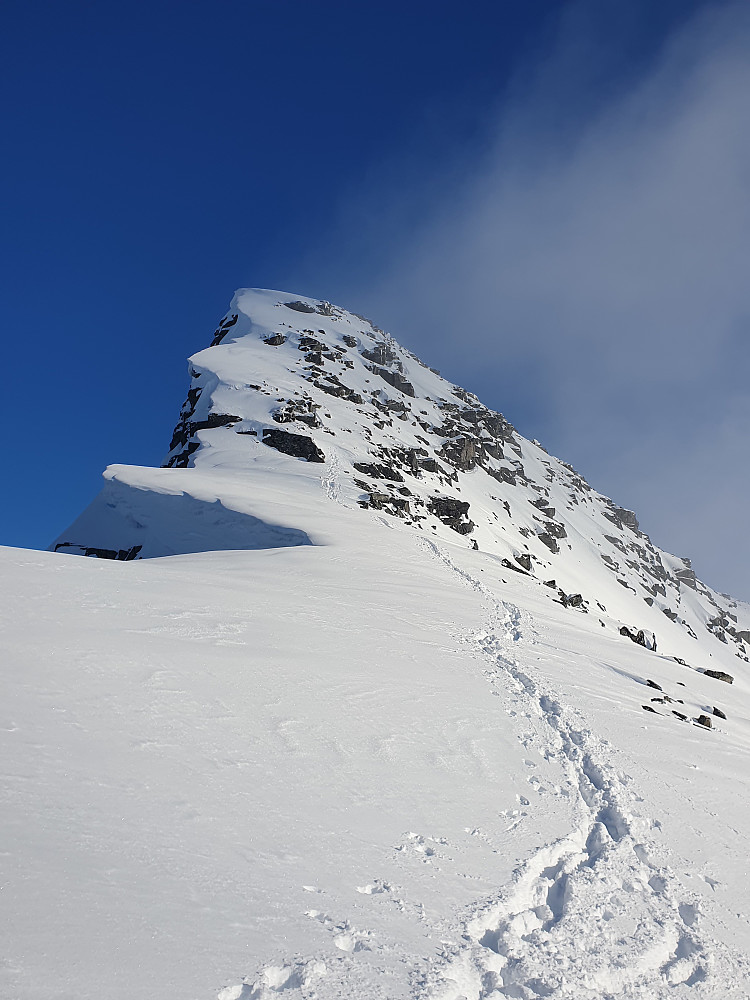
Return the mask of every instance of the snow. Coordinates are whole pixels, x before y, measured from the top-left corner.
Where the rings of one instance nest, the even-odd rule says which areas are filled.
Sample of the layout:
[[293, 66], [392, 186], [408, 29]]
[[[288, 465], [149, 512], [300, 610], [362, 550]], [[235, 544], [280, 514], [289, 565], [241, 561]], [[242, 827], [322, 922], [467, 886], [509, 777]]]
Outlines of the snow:
[[[4, 698], [1, 705], [3, 958], [0, 995], [19, 1000], [271, 999], [452, 1000], [649, 998], [739, 1000], [750, 995], [747, 858], [750, 691], [742, 641], [724, 641], [706, 626], [717, 613], [735, 615], [739, 631], [750, 627], [749, 607], [676, 579], [685, 562], [659, 551], [637, 530], [607, 518], [615, 508], [539, 447], [515, 435], [499, 459], [443, 479], [427, 471], [408, 479], [410, 516], [364, 508], [353, 463], [379, 460], [378, 447], [429, 443], [432, 455], [448, 437], [399, 416], [377, 429], [382, 410], [329, 395], [301, 378], [296, 339], [308, 327], [329, 345], [357, 336], [340, 380], [363, 397], [375, 386], [360, 352], [380, 342], [397, 352], [415, 394], [406, 403], [433, 428], [443, 419], [439, 400], [466, 404], [451, 386], [352, 313], [295, 314], [280, 302], [317, 300], [245, 289], [235, 297], [222, 343], [190, 359], [202, 391], [190, 420], [231, 413], [240, 423], [197, 429], [187, 468], [109, 467], [103, 492], [60, 539], [70, 551], [141, 549], [127, 561], [1, 549]], [[261, 444], [275, 408], [306, 393], [320, 406], [321, 427], [292, 422], [324, 451], [325, 463], [307, 463]], [[417, 503], [437, 493], [467, 501], [475, 531], [460, 535]], [[538, 540], [540, 497], [565, 529], [557, 555]], [[644, 602], [644, 564], [664, 566], [664, 594]], [[656, 652], [619, 634], [622, 624], [657, 633]], [[525, 475], [514, 484], [493, 478], [486, 470], [518, 460]], [[548, 577], [585, 605], [565, 606]], [[523, 552], [530, 556], [531, 573], [508, 569]], [[706, 667], [731, 673], [732, 685], [703, 674]], [[378, 399], [400, 402], [404, 394], [389, 386]], [[277, 348], [262, 341], [279, 331], [289, 339]], [[710, 731], [694, 722], [711, 715]]]

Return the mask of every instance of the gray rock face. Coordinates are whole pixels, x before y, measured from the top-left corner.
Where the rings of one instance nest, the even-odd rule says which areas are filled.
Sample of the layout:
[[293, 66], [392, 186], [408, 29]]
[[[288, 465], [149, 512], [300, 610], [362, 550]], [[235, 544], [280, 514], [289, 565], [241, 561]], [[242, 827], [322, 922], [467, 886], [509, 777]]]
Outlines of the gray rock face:
[[[490, 552], [501, 529], [510, 545], [496, 550], [515, 573], [554, 576], [551, 598], [582, 613], [594, 610], [594, 590], [569, 596], [562, 588], [585, 586], [567, 574], [567, 549], [575, 556], [579, 540], [578, 517], [591, 513], [591, 535], [598, 547], [602, 570], [617, 580], [631, 606], [616, 611], [617, 623], [642, 620], [653, 627], [653, 613], [643, 611], [643, 603], [664, 614], [665, 647], [676, 626], [695, 639], [698, 622], [710, 632], [710, 642], [750, 663], [748, 620], [734, 616], [737, 605], [713, 593], [697, 581], [689, 560], [676, 561], [653, 546], [632, 512], [595, 493], [578, 472], [523, 439], [502, 414], [486, 408], [475, 395], [444, 381], [438, 383], [414, 366], [429, 367], [367, 320], [356, 323], [351, 314], [323, 301], [280, 297], [269, 325], [247, 328], [245, 313], [228, 312], [214, 333], [214, 344], [247, 340], [254, 351], [259, 340], [274, 351], [257, 348], [254, 363], [231, 388], [265, 397], [240, 410], [242, 396], [218, 395], [211, 362], [191, 361], [189, 390], [164, 463], [176, 469], [202, 463], [196, 452], [224, 432], [200, 433], [217, 428], [258, 439], [281, 453], [306, 461], [323, 463], [329, 434], [343, 457], [341, 471], [361, 492], [354, 502], [402, 519], [417, 528], [441, 531], [435, 517], [458, 534], [481, 538], [481, 547]], [[654, 649], [652, 633], [625, 626], [622, 634], [647, 649]], [[131, 543], [131, 538], [95, 538], [85, 540], [117, 553]], [[691, 610], [693, 600], [683, 603], [685, 588], [691, 588], [705, 613], [698, 620]], [[472, 479], [472, 503], [479, 530], [469, 518], [464, 479]], [[244, 413], [243, 421], [231, 413], [211, 413], [212, 407]], [[292, 379], [276, 383], [276, 372], [287, 370]], [[66, 545], [73, 536], [69, 532], [58, 540]], [[532, 553], [517, 560], [512, 553]], [[728, 667], [731, 661], [711, 661]], [[485, 490], [488, 502], [478, 500]]]
[[311, 427], [317, 427], [322, 426], [315, 413], [318, 407], [309, 400], [297, 399], [299, 400], [289, 400], [273, 414], [273, 420], [278, 423], [291, 423], [297, 421], [305, 424]]
[[405, 480], [399, 471], [383, 464], [354, 462], [353, 467], [358, 471], [375, 479], [383, 479], [401, 483]]
[[284, 303], [286, 307], [300, 313], [308, 313], [312, 314], [316, 311], [314, 307], [299, 300], [296, 300]]
[[693, 590], [697, 590], [697, 580], [696, 575], [691, 566], [691, 560], [687, 558], [683, 558], [684, 569], [675, 570], [675, 576], [681, 585], [683, 584]]
[[560, 552], [558, 541], [548, 532], [544, 531], [537, 534], [539, 539], [554, 555]]
[[393, 349], [386, 344], [382, 343], [377, 345], [371, 350], [366, 350], [362, 351], [362, 357], [380, 366], [386, 366], [398, 361], [398, 356]]
[[705, 669], [703, 672], [705, 676], [719, 680], [732, 685], [734, 679], [733, 676], [725, 672], [709, 669]]
[[452, 498], [444, 497], [431, 497], [428, 506], [429, 510], [440, 520], [449, 527], [460, 534], [469, 534], [475, 527], [474, 523], [468, 519], [469, 503]]
[[619, 631], [621, 635], [627, 637], [635, 643], [650, 649], [647, 643], [644, 631], [643, 629], [636, 631], [631, 629], [626, 626], [622, 626]]
[[275, 429], [264, 429], [263, 434], [263, 443], [284, 454], [311, 462], [325, 463], [325, 456], [312, 439], [304, 435]]
[[412, 384], [399, 372], [377, 367], [373, 367], [371, 370], [388, 384], [402, 392], [409, 397], [415, 397], [415, 392]]
[[616, 514], [624, 525], [634, 531], [639, 533], [639, 523], [634, 512], [617, 506], [614, 510]]
[[441, 452], [449, 464], [461, 471], [470, 471], [476, 467], [478, 458], [478, 450], [476, 442], [468, 437], [460, 437], [444, 443]]

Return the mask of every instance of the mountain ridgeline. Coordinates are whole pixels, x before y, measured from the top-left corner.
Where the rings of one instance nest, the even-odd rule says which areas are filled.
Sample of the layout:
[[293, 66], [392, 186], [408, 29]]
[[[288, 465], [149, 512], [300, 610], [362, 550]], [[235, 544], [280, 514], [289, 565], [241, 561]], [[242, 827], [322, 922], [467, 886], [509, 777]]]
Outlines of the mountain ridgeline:
[[[750, 608], [700, 583], [687, 560], [659, 550], [639, 527], [636, 516], [595, 491], [572, 467], [548, 454], [538, 442], [525, 439], [503, 415], [484, 406], [474, 395], [447, 381], [368, 320], [324, 301], [264, 290], [240, 290], [216, 330], [210, 347], [189, 359], [190, 385], [162, 469], [110, 466], [102, 494], [52, 545], [56, 551], [125, 561], [198, 551], [330, 543], [338, 516], [368, 517], [439, 543], [451, 542], [489, 554], [508, 586], [523, 576], [575, 614], [589, 614], [641, 645], [716, 657], [721, 662], [749, 662]], [[304, 510], [329, 508], [330, 537], [318, 538]]]

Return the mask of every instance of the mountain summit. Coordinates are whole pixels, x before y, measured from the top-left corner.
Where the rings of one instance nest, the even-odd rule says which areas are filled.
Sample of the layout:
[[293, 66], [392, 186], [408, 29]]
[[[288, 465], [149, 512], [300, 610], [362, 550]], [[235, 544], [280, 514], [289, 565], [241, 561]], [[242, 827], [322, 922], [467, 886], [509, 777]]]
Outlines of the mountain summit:
[[333, 533], [342, 508], [380, 518], [434, 540], [457, 542], [493, 556], [500, 573], [524, 576], [536, 582], [546, 596], [580, 614], [590, 614], [639, 644], [689, 657], [699, 634], [717, 660], [748, 663], [750, 620], [745, 606], [699, 582], [688, 559], [664, 553], [640, 529], [636, 515], [593, 490], [579, 473], [518, 433], [503, 415], [487, 408], [472, 394], [446, 380], [367, 319], [324, 301], [273, 291], [246, 288], [237, 292], [209, 347], [189, 360], [190, 386], [162, 469], [112, 466], [105, 473], [106, 485], [98, 498], [52, 545], [55, 551], [124, 560], [212, 550], [267, 548], [321, 543]]
[[272, 291], [242, 290], [214, 333], [213, 345], [189, 359], [190, 386], [162, 468], [109, 467], [101, 494], [47, 553], [0, 549], [3, 592], [2, 810], [3, 890], [0, 997], [71, 1000], [507, 1000], [746, 1000], [750, 993], [750, 922], [747, 904], [750, 608], [698, 582], [688, 561], [663, 552], [642, 532], [636, 519], [470, 394], [445, 380], [367, 320], [322, 301]]

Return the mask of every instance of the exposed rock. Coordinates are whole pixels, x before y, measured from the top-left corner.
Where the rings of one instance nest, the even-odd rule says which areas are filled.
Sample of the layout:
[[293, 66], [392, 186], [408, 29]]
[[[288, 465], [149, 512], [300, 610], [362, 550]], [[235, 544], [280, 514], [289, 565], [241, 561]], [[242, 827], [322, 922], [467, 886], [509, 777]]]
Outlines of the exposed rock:
[[206, 419], [202, 421], [197, 421], [189, 423], [189, 432], [191, 437], [196, 431], [207, 429], [214, 429], [240, 422], [242, 418], [236, 415], [220, 413], [210, 413]]
[[553, 521], [546, 521], [545, 523], [546, 533], [556, 539], [563, 539], [567, 537], [566, 527], [561, 523]]
[[704, 669], [703, 672], [704, 675], [727, 683], [732, 684], [734, 679], [733, 676], [725, 672], [711, 669]]
[[646, 679], [646, 685], [656, 690], [663, 691], [662, 687], [651, 679]]
[[187, 444], [182, 452], [172, 458], [166, 463], [166, 467], [177, 468], [188, 468], [189, 460], [192, 455], [200, 446], [199, 441], [194, 441]]
[[555, 508], [550, 506], [548, 502], [545, 498], [541, 497], [530, 501], [530, 502], [548, 518], [554, 518], [555, 514]]
[[615, 514], [625, 526], [636, 532], [639, 532], [639, 523], [634, 512], [620, 507], [615, 507], [614, 512]]
[[697, 579], [695, 573], [691, 567], [691, 560], [688, 558], [682, 558], [684, 568], [675, 571], [675, 577], [681, 585], [683, 584], [693, 590], [697, 590]]
[[111, 560], [124, 561], [131, 561], [137, 558], [142, 548], [142, 545], [135, 545], [127, 549], [123, 549], [117, 550], [82, 546], [75, 543], [63, 542], [55, 545], [54, 551], [56, 552], [67, 548], [78, 550], [78, 553], [88, 557], [93, 557]]
[[404, 516], [410, 514], [410, 506], [409, 501], [402, 497], [394, 496], [390, 494], [373, 491], [368, 493], [369, 498], [369, 502], [359, 504], [364, 507], [371, 507], [377, 510], [383, 510], [389, 513], [396, 514], [400, 516]]
[[501, 563], [503, 567], [525, 575], [529, 575], [526, 571], [519, 566], [505, 558], [503, 558]]
[[478, 451], [476, 442], [470, 437], [460, 437], [444, 443], [441, 449], [441, 454], [449, 464], [461, 471], [470, 471], [475, 468], [478, 458]]
[[326, 380], [320, 379], [313, 382], [313, 384], [327, 394], [335, 397], [344, 399], [357, 405], [363, 405], [363, 400], [361, 395], [339, 381], [335, 375], [327, 375]]
[[398, 360], [398, 356], [394, 350], [386, 343], [378, 343], [370, 350], [365, 350], [361, 352], [363, 358], [379, 365], [391, 365]]
[[555, 538], [547, 532], [540, 532], [537, 536], [542, 543], [549, 548], [552, 553], [556, 555], [560, 551], [558, 543]]
[[514, 556], [515, 561], [525, 570], [530, 573], [531, 569], [531, 555], [524, 553], [522, 554]]
[[358, 471], [375, 479], [383, 479], [401, 483], [404, 482], [403, 476], [395, 469], [382, 464], [354, 462], [353, 467]]
[[504, 466], [497, 469], [486, 468], [486, 472], [493, 478], [500, 482], [515, 486], [517, 482], [516, 472], [515, 471]]
[[694, 720], [697, 724], [705, 728], [710, 729], [712, 728], [712, 724], [711, 717], [707, 715], [703, 714]]
[[277, 333], [264, 339], [264, 343], [270, 346], [274, 346], [275, 347], [283, 345], [286, 341], [286, 337], [282, 333]]
[[315, 412], [319, 407], [310, 400], [304, 400], [298, 399], [288, 401], [278, 410], [272, 415], [275, 422], [280, 423], [290, 423], [296, 421], [304, 423], [311, 427], [317, 427], [321, 426]]
[[306, 335], [301, 337], [298, 346], [298, 350], [305, 352], [309, 352], [313, 351], [319, 353], [325, 350], [325, 345], [316, 339]]
[[474, 523], [468, 519], [469, 503], [452, 498], [432, 496], [427, 505], [429, 510], [442, 522], [460, 534], [469, 534], [475, 527]]
[[644, 630], [641, 629], [637, 631], [631, 629], [626, 626], [622, 626], [619, 631], [621, 635], [625, 636], [631, 639], [633, 642], [650, 649], [652, 646], [647, 642]]
[[294, 457], [301, 458], [309, 462], [323, 463], [325, 459], [323, 452], [319, 449], [312, 439], [306, 436], [276, 429], [263, 429], [263, 443], [275, 449], [284, 454]]
[[302, 313], [315, 313], [315, 308], [299, 300], [295, 300], [293, 301], [284, 303], [285, 306], [295, 311]]
[[398, 390], [411, 397], [415, 397], [415, 392], [412, 384], [399, 372], [373, 366], [369, 369], [381, 378], [387, 383]]
[[215, 332], [210, 347], [219, 345], [229, 331], [230, 328], [237, 323], [238, 315], [235, 314], [227, 320], [223, 320]]
[[724, 712], [715, 706], [713, 706], [712, 714], [716, 717], [726, 720], [727, 716]]
[[581, 594], [568, 595], [560, 588], [558, 588], [558, 593], [561, 604], [566, 607], [580, 608], [582, 611], [587, 612], [587, 608], [585, 606], [585, 602]]

